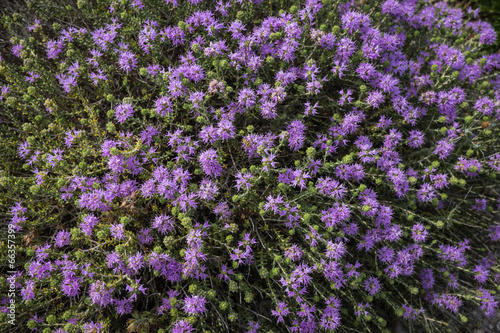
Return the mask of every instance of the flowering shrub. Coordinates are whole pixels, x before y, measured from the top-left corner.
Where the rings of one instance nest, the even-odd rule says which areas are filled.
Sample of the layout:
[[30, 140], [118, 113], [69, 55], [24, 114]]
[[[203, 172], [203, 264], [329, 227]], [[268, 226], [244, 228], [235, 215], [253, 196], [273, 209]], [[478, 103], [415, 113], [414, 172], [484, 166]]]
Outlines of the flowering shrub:
[[[16, 232], [15, 288], [16, 320], [21, 327], [44, 332], [285, 332], [358, 331], [387, 332], [397, 322], [434, 333], [466, 325], [471, 308], [479, 307], [486, 316], [494, 316], [498, 307], [496, 288], [500, 281], [499, 251], [500, 95], [500, 54], [485, 54], [480, 50], [495, 43], [497, 36], [491, 25], [447, 4], [413, 0], [320, 1], [204, 0], [80, 0], [76, 2], [31, 0], [26, 7], [1, 17], [11, 42], [0, 51], [0, 106], [2, 211], [10, 211], [8, 222]], [[6, 321], [12, 296], [2, 298], [1, 317]], [[2, 295], [7, 295], [8, 283], [1, 283]]]

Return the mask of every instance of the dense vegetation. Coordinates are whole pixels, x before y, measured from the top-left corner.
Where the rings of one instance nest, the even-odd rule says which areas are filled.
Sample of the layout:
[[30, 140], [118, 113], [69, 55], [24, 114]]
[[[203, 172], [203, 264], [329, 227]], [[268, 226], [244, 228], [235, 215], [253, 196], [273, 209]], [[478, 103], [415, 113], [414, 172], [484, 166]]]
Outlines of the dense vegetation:
[[492, 24], [479, 20], [474, 9], [462, 10], [442, 2], [378, 0], [345, 1], [331, 0], [204, 0], [30, 0], [5, 9], [0, 34], [0, 204], [4, 226], [1, 235], [2, 267], [0, 316], [12, 331], [67, 332], [389, 332], [395, 323], [432, 332], [470, 328], [469, 311], [479, 307], [486, 316], [494, 316], [498, 307], [500, 218], [500, 54], [491, 52], [498, 39]]

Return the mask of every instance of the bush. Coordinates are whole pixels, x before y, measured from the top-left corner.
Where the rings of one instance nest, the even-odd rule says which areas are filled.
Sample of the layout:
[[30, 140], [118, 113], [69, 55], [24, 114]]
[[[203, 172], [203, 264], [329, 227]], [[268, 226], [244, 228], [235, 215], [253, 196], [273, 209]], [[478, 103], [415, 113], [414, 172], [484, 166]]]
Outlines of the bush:
[[481, 51], [497, 42], [493, 26], [446, 4], [415, 1], [322, 1], [80, 0], [76, 2], [33, 0], [5, 12], [1, 19], [11, 42], [2, 50], [0, 63], [1, 177], [3, 211], [10, 211], [9, 228], [4, 233], [2, 264], [8, 265], [11, 284], [2, 284], [3, 312], [9, 313], [8, 304], [13, 298], [17, 308], [12, 323], [45, 332], [227, 332], [387, 331], [397, 323], [434, 332], [465, 326], [472, 309], [478, 307], [488, 316], [494, 316], [497, 308], [496, 288], [500, 279], [499, 253], [500, 91], [500, 56]]

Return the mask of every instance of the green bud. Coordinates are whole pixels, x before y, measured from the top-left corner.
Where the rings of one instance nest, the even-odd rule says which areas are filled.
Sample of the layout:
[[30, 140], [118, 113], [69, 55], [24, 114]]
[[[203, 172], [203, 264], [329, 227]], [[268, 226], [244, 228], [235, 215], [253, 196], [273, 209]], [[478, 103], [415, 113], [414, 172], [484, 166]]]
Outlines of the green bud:
[[225, 311], [228, 307], [228, 303], [225, 301], [223, 301], [219, 303], [219, 308], [223, 311]]
[[345, 164], [349, 164], [353, 162], [353, 157], [349, 154], [350, 155], [345, 155], [342, 160], [343, 163]]
[[106, 130], [111, 133], [114, 133], [116, 129], [114, 123], [110, 122], [108, 122], [106, 126]]

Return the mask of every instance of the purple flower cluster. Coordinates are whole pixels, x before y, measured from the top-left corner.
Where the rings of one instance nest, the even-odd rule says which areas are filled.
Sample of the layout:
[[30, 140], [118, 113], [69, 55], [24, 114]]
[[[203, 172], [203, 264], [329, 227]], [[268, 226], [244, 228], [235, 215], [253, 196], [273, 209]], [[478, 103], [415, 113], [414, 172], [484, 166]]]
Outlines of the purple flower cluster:
[[[473, 303], [492, 317], [499, 306], [493, 290], [500, 281], [499, 262], [492, 250], [500, 240], [498, 178], [500, 171], [499, 137], [500, 105], [500, 55], [483, 53], [481, 47], [495, 43], [497, 37], [491, 25], [477, 20], [477, 12], [466, 13], [443, 2], [383, 0], [364, 6], [355, 1], [301, 0], [276, 3], [262, 1], [134, 0], [108, 2], [109, 8], [89, 9], [85, 1], [78, 3], [88, 30], [54, 23], [55, 37], [45, 35], [49, 27], [38, 19], [27, 29], [35, 39], [12, 38], [8, 64], [0, 56], [0, 107], [7, 112], [0, 124], [13, 133], [26, 133], [26, 140], [13, 137], [18, 152], [8, 153], [0, 184], [18, 191], [5, 199], [10, 205], [9, 231], [23, 232], [23, 252], [29, 259], [14, 280], [25, 306], [36, 310], [54, 302], [70, 307], [66, 314], [51, 308], [43, 326], [65, 333], [68, 324], [85, 332], [104, 331], [112, 323], [116, 330], [191, 332], [200, 330], [264, 332], [278, 329], [302, 333], [344, 329], [382, 331], [394, 323], [391, 309], [409, 326], [418, 321], [439, 332], [444, 318], [460, 316]], [[40, 330], [42, 321], [36, 313], [27, 325]], [[107, 320], [94, 323], [96, 308]], [[108, 118], [96, 110], [107, 107]], [[35, 56], [40, 43], [44, 55]]]

